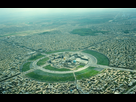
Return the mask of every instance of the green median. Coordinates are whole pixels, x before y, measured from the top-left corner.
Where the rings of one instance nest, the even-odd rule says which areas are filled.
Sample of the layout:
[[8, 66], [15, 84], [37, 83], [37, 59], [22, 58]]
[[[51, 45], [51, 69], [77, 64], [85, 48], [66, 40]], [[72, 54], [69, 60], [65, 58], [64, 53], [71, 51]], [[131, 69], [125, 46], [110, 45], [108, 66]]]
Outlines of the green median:
[[80, 65], [76, 67], [76, 70], [85, 66], [86, 65]]
[[28, 62], [24, 64], [22, 69], [22, 73], [23, 72], [30, 70], [30, 66], [31, 62]]
[[44, 72], [40, 70], [36, 70], [32, 72], [31, 72], [25, 75], [28, 77], [34, 79], [38, 81], [47, 82], [61, 82], [74, 81], [75, 79], [73, 75], [73, 73], [63, 74], [58, 74], [52, 73]]
[[38, 54], [37, 55], [31, 56], [28, 60], [32, 61], [35, 60], [36, 60], [45, 56], [46, 55]]
[[70, 71], [70, 69], [62, 68], [57, 68], [50, 66], [52, 65], [48, 65], [44, 67], [43, 68], [54, 71]]
[[82, 79], [83, 78], [90, 78], [90, 77], [98, 74], [99, 73], [101, 72], [94, 70], [95, 67], [89, 67], [86, 69], [82, 70], [78, 72], [75, 72], [76, 78], [78, 80]]
[[97, 64], [104, 65], [109, 65], [109, 59], [104, 55], [98, 52], [90, 50], [85, 50], [82, 52], [87, 53], [93, 55], [95, 58], [96, 56], [97, 62]]
[[38, 61], [37, 64], [39, 66], [46, 64], [46, 61], [50, 59], [47, 57], [45, 58], [44, 58]]

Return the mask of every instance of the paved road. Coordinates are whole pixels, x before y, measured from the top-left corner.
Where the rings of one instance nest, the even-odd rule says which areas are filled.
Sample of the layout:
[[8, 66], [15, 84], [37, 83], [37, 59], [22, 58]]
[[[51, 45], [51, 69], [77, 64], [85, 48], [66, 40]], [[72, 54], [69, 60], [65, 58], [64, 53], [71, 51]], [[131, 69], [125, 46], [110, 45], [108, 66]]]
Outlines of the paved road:
[[77, 83], [77, 80], [74, 72], [73, 71], [73, 75]]
[[33, 69], [31, 69], [25, 72], [23, 72], [23, 75], [27, 74], [34, 71], [35, 70], [37, 69], [35, 68]]
[[32, 64], [32, 65], [35, 69], [36, 66], [38, 61], [45, 58], [46, 57], [48, 57], [46, 56], [44, 57], [43, 57], [34, 61]]
[[107, 66], [103, 65], [97, 65], [99, 64], [95, 65], [92, 66], [96, 67], [101, 68], [113, 69], [125, 71], [136, 72], [136, 70], [127, 69], [114, 67]]
[[41, 67], [36, 66], [38, 67], [35, 69], [39, 69], [45, 72], [58, 74], [64, 74], [76, 72], [83, 70], [89, 67], [90, 66], [84, 66], [84, 67], [77, 70], [71, 71], [53, 71], [45, 69]]

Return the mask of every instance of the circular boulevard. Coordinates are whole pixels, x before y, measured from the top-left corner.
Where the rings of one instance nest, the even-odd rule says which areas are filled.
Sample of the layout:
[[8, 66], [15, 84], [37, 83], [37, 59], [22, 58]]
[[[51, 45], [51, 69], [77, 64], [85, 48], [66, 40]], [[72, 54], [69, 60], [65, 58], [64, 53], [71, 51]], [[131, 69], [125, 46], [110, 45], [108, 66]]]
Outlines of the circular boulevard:
[[97, 64], [102, 65], [107, 65], [109, 64], [108, 60], [109, 61], [107, 57], [97, 52], [89, 50], [86, 50], [82, 51], [56, 51], [47, 53], [43, 53], [32, 56], [28, 59], [26, 63], [25, 62], [21, 68], [22, 75], [38, 81], [51, 82], [57, 82], [72, 81], [79, 80], [83, 78], [87, 78], [95, 75], [99, 73], [103, 70], [103, 68], [99, 68], [98, 69]]

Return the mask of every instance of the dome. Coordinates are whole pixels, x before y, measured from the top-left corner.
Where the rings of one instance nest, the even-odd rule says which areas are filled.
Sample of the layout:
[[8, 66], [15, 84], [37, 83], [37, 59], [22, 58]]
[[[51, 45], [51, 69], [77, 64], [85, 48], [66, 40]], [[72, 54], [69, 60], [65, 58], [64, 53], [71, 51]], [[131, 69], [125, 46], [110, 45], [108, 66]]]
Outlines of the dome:
[[73, 63], [76, 63], [76, 60], [73, 60]]

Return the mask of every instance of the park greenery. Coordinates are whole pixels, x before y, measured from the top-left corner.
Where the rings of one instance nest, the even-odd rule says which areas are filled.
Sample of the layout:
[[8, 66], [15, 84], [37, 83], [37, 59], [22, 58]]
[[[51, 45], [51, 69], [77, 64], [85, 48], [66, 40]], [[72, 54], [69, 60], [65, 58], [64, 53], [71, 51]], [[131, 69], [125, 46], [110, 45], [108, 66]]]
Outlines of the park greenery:
[[40, 70], [36, 70], [32, 72], [25, 75], [28, 76], [28, 77], [39, 81], [46, 82], [61, 82], [70, 81], [74, 81], [75, 79], [73, 75], [73, 73], [65, 74], [58, 74], [52, 73], [44, 72]]
[[85, 66], [84, 65], [80, 65], [76, 68], [80, 68]]
[[127, 33], [125, 34], [129, 33], [129, 30], [125, 30], [124, 33]]
[[[45, 72], [41, 70], [38, 70], [38, 69], [34, 71], [27, 74], [25, 75], [28, 77], [39, 81], [46, 82], [44, 81], [49, 82], [59, 82], [70, 81], [74, 81], [75, 79], [73, 73], [61, 74], [51, 73]], [[79, 80], [83, 78], [88, 78], [97, 74], [101, 72], [96, 70], [95, 71], [95, 67], [91, 67], [91, 66], [83, 70], [76, 72], [75, 71], [75, 76], [77, 80]], [[82, 52], [90, 54], [97, 58], [97, 64], [105, 65], [109, 65], [109, 61], [107, 57], [104, 55], [95, 51], [89, 50], [85, 50]], [[64, 68], [57, 68], [50, 66], [52, 65], [48, 65], [42, 68], [53, 71], [70, 71], [70, 69]], [[39, 66], [45, 64], [46, 62], [46, 61], [50, 58], [46, 57], [42, 59], [37, 62], [37, 66], [38, 64]], [[29, 60], [33, 60], [32, 61], [40, 58], [44, 56], [45, 55], [38, 54], [34, 56], [33, 55], [30, 59], [29, 57]], [[30, 62], [23, 65], [28, 67], [23, 67], [26, 68], [22, 70], [26, 71], [29, 70]], [[56, 52], [60, 52], [67, 51], [69, 50], [56, 50], [58, 51], [47, 52], [47, 54], [51, 54]], [[81, 65], [77, 66], [76, 70], [82, 67], [84, 67], [84, 65]]]
[[89, 35], [94, 36], [99, 35], [96, 33], [99, 33], [104, 34], [108, 32], [109, 31], [93, 31], [89, 28], [82, 28], [78, 29], [75, 29], [69, 33], [75, 34], [82, 35], [80, 36], [85, 36]]
[[96, 67], [89, 67], [86, 69], [82, 70], [78, 72], [75, 72], [76, 78], [77, 79], [79, 80], [83, 78], [88, 78], [95, 75], [99, 73], [100, 72], [93, 69]]
[[80, 24], [84, 25], [89, 24], [98, 24], [107, 22], [112, 19], [109, 17], [105, 17], [101, 18], [97, 17], [95, 18], [90, 17], [92, 18], [83, 18], [79, 20], [80, 19], [76, 20], [74, 21], [76, 21]]
[[62, 68], [57, 68], [50, 66], [52, 65], [48, 65], [44, 67], [42, 67], [49, 70], [58, 71], [70, 71], [70, 69]]
[[[58, 74], [45, 72], [42, 71], [37, 69], [37, 70], [34, 71], [27, 74], [25, 75], [28, 77], [34, 79], [38, 81], [47, 82], [61, 82], [70, 81], [74, 81], [75, 79], [73, 73], [62, 74]], [[75, 72], [76, 79], [79, 80], [83, 78], [88, 78], [93, 76], [101, 72], [95, 70], [94, 71], [95, 67], [88, 67], [87, 69], [77, 72]], [[48, 66], [49, 68], [51, 67], [49, 66]], [[58, 71], [60, 71], [59, 69]]]
[[46, 55], [38, 54], [33, 56], [32, 56], [27, 60], [31, 60], [30, 61], [36, 60], [40, 58], [45, 56]]
[[76, 70], [85, 66], [86, 65], [80, 65], [76, 67]]
[[30, 66], [31, 62], [28, 62], [24, 64], [22, 68], [22, 72], [24, 72], [30, 70]]
[[104, 55], [98, 52], [90, 50], [85, 50], [82, 52], [88, 53], [94, 56], [94, 58], [95, 56], [97, 60], [97, 64], [104, 65], [109, 65], [109, 59]]
[[39, 66], [46, 64], [46, 61], [50, 58], [47, 57], [45, 58], [44, 58], [38, 61], [37, 64]]

